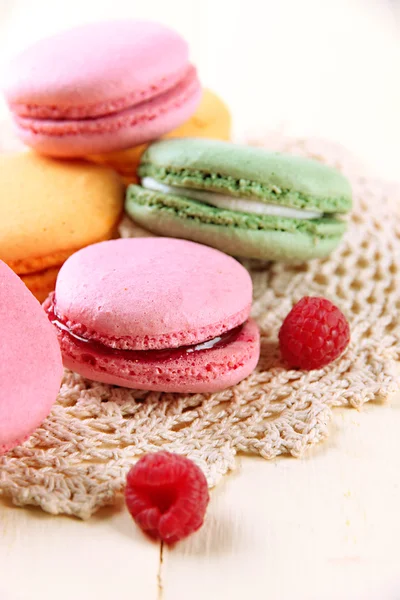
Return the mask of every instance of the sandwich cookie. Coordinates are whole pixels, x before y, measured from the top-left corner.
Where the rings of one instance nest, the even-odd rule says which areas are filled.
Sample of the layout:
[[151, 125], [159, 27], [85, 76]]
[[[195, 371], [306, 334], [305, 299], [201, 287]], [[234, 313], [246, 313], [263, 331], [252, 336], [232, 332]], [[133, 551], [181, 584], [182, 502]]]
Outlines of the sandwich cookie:
[[21, 140], [41, 153], [60, 157], [75, 157], [124, 149], [156, 139], [185, 122], [195, 111], [201, 99], [201, 87], [194, 67], [190, 63], [187, 43], [178, 33], [158, 23], [134, 20], [123, 20], [86, 24], [40, 41], [25, 50], [12, 61], [4, 77], [3, 88]]
[[44, 303], [44, 308], [57, 333], [65, 366], [87, 378], [97, 381], [132, 388], [169, 392], [216, 392], [236, 384], [252, 372], [258, 361], [260, 348], [258, 325], [249, 318], [252, 299], [252, 284], [248, 272], [234, 259], [213, 249], [188, 241], [165, 238], [139, 238], [114, 240], [92, 245], [76, 253], [66, 261], [59, 273], [55, 290]]
[[209, 245], [232, 255], [267, 260], [302, 260], [325, 257], [337, 247], [347, 226], [340, 216], [351, 211], [352, 203], [350, 184], [344, 176], [335, 170], [316, 161], [295, 156], [268, 152], [260, 148], [202, 139], [162, 140], [151, 145], [142, 157], [138, 172], [142, 185], [130, 185], [127, 191], [126, 210], [136, 223], [156, 234], [189, 239]]

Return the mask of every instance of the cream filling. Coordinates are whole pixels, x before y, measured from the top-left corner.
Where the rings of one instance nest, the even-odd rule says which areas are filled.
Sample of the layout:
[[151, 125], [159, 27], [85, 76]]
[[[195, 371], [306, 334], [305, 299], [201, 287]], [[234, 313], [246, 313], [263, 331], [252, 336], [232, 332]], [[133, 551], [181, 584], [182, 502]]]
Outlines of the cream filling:
[[140, 184], [147, 189], [160, 192], [167, 194], [172, 194], [200, 201], [215, 207], [240, 212], [271, 216], [284, 217], [296, 219], [316, 219], [323, 217], [323, 212], [300, 209], [296, 209], [275, 204], [256, 201], [243, 198], [238, 198], [214, 192], [209, 192], [201, 190], [166, 185], [158, 181], [151, 177], [143, 177]]

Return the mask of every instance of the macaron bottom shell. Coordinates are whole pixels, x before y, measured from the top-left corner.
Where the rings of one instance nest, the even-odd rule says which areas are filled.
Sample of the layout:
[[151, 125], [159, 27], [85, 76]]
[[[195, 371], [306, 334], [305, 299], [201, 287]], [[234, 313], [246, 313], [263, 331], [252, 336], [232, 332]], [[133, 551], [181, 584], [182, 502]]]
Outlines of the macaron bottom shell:
[[140, 226], [158, 235], [187, 239], [210, 246], [233, 256], [265, 260], [298, 261], [327, 257], [339, 244], [346, 228], [345, 222], [332, 218], [324, 218], [308, 222], [294, 219], [259, 216], [219, 209], [190, 199], [145, 190], [139, 186], [131, 185], [128, 189], [126, 205], [126, 212]]
[[259, 329], [254, 320], [248, 319], [233, 340], [223, 346], [187, 353], [173, 353], [160, 360], [150, 352], [143, 351], [143, 360], [129, 360], [129, 350], [125, 360], [122, 350], [117, 354], [103, 350], [99, 352], [93, 347], [86, 349], [84, 344], [77, 342], [68, 332], [58, 329], [57, 333], [63, 357], [64, 366], [91, 380], [129, 388], [155, 391], [185, 393], [212, 393], [221, 391], [238, 383], [249, 375], [255, 368], [259, 359], [260, 347]]

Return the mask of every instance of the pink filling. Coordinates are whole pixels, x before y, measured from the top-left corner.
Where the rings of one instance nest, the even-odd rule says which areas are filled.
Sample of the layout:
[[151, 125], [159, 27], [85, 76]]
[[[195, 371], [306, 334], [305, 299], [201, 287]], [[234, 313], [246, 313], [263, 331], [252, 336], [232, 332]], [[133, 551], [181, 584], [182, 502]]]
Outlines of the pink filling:
[[216, 392], [236, 384], [251, 373], [258, 361], [260, 348], [258, 327], [252, 318], [240, 325], [204, 342], [159, 350], [125, 350], [114, 348], [92, 339], [83, 338], [71, 331], [55, 312], [53, 303], [48, 299], [44, 306], [50, 320], [55, 327], [62, 352], [64, 366], [89, 379], [130, 388], [169, 392], [198, 393]]
[[45, 308], [49, 319], [52, 324], [70, 337], [75, 346], [86, 353], [82, 355], [82, 360], [86, 355], [86, 362], [91, 362], [90, 358], [93, 353], [115, 358], [119, 357], [129, 361], [138, 362], [146, 362], [150, 361], [161, 362], [179, 358], [197, 352], [202, 352], [217, 348], [221, 349], [238, 339], [243, 329], [243, 324], [240, 325], [215, 337], [196, 344], [158, 350], [124, 350], [111, 347], [91, 339], [84, 338], [73, 333], [63, 321], [56, 314], [54, 303], [46, 303]]
[[117, 355], [110, 353], [101, 354], [84, 352], [67, 332], [56, 328], [65, 366], [87, 378], [105, 383], [132, 388], [168, 392], [199, 393], [220, 391], [237, 383], [250, 374], [257, 364], [260, 350], [258, 326], [250, 318], [243, 326], [236, 339], [225, 346], [218, 346], [205, 350], [182, 354], [174, 353], [166, 360], [152, 360], [153, 352], [146, 352], [147, 360], [133, 361], [124, 359], [124, 353]]
[[183, 331], [176, 331], [155, 335], [147, 335], [141, 334], [137, 336], [130, 335], [122, 336], [112, 336], [110, 332], [106, 334], [101, 331], [104, 324], [96, 329], [70, 319], [62, 311], [55, 308], [56, 302], [55, 294], [53, 291], [44, 302], [43, 306], [46, 312], [54, 311], [58, 321], [64, 325], [64, 330], [69, 331], [74, 338], [92, 341], [107, 347], [123, 350], [135, 350], [142, 351], [171, 349], [186, 346], [192, 346], [202, 343], [207, 340], [221, 336], [224, 332], [234, 329], [245, 322], [249, 316], [251, 306], [250, 304], [237, 313], [229, 316], [225, 319], [216, 323], [212, 323], [206, 326], [189, 328], [189, 326]]

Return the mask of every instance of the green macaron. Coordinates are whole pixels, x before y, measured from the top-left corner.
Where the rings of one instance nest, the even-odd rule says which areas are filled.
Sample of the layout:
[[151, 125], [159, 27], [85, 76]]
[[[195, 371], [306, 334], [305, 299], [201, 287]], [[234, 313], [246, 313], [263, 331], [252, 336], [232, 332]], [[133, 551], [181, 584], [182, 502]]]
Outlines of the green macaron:
[[268, 260], [303, 260], [325, 257], [338, 246], [347, 225], [341, 216], [349, 212], [352, 206], [351, 189], [348, 180], [337, 171], [314, 160], [284, 154], [267, 152], [261, 148], [242, 146], [212, 140], [187, 138], [161, 141], [150, 145], [142, 157], [138, 172], [142, 185], [130, 185], [127, 191], [126, 212], [140, 225], [157, 234], [188, 239], [209, 245], [235, 256]]

